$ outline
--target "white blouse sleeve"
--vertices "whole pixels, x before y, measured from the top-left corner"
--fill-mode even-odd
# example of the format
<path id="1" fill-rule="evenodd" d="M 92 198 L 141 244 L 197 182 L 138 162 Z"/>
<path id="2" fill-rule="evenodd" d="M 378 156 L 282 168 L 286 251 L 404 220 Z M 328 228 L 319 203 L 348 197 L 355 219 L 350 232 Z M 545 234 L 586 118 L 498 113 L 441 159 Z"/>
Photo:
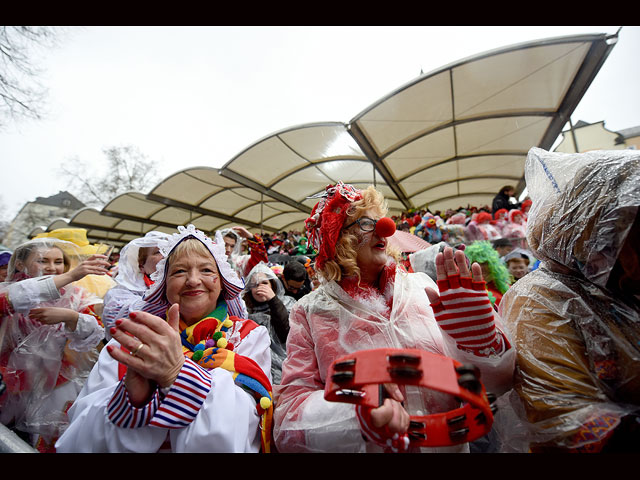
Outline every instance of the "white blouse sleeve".
<path id="1" fill-rule="evenodd" d="M 97 318 L 90 314 L 79 313 L 76 329 L 73 331 L 68 331 L 65 327 L 64 331 L 69 341 L 69 348 L 81 352 L 89 351 L 95 348 L 104 337 L 104 328 L 99 324 Z"/>
<path id="2" fill-rule="evenodd" d="M 28 313 L 31 309 L 44 302 L 60 299 L 61 295 L 55 285 L 53 276 L 43 276 L 22 280 L 11 284 L 8 288 L 8 293 L 9 299 L 15 312 L 24 314 Z"/>
<path id="3" fill-rule="evenodd" d="M 158 390 L 148 404 L 140 408 L 132 407 L 118 373 L 118 364 L 103 348 L 99 361 L 69 412 L 70 426 L 56 443 L 57 452 L 157 452 L 169 434 L 172 452 L 258 452 L 260 448 L 260 437 L 259 418 L 254 397 L 235 383 L 232 373 L 222 369 L 206 370 L 187 358 L 178 379 L 164 395 Z M 269 372 L 269 361 L 263 366 L 269 354 L 270 341 L 267 330 L 257 328 L 244 338 L 243 347 L 236 352 L 251 357 Z M 109 344 L 119 349 L 119 344 L 113 340 Z"/>

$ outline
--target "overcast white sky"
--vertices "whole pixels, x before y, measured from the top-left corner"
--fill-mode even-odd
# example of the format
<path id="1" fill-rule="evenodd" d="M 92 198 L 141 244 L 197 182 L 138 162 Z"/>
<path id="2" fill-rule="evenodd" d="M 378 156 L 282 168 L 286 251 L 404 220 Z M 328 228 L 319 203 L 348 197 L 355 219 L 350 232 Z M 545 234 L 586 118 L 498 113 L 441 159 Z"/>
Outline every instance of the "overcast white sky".
<path id="1" fill-rule="evenodd" d="M 348 121 L 377 100 L 419 75 L 472 55 L 521 42 L 582 33 L 615 33 L 620 26 L 488 27 L 342 27 L 158 27 L 71 27 L 62 44 L 42 58 L 43 82 L 49 89 L 47 119 L 17 123 L 0 133 L 0 156 L 4 180 L 0 198 L 5 207 L 0 219 L 11 220 L 24 203 L 67 189 L 67 182 L 56 174 L 56 167 L 70 158 L 79 158 L 100 170 L 105 160 L 103 148 L 133 144 L 157 163 L 161 179 L 184 168 L 199 166 L 220 167 L 251 144 L 277 130 L 306 123 L 325 121 Z M 640 27 L 623 27 L 618 43 L 572 116 L 572 121 L 605 122 L 605 127 L 614 131 L 640 125 Z"/>

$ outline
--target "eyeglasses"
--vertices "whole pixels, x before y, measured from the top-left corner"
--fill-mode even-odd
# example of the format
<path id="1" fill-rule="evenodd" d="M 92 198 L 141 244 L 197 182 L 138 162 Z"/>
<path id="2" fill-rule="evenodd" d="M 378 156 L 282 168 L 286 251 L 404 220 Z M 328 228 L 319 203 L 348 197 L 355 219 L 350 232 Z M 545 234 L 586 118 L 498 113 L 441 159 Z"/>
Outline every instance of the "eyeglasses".
<path id="1" fill-rule="evenodd" d="M 304 284 L 304 280 L 298 281 L 294 280 L 290 280 L 284 279 L 285 287 L 290 291 L 294 293 L 296 293 L 302 288 Z"/>
<path id="2" fill-rule="evenodd" d="M 345 229 L 349 228 L 357 223 L 362 231 L 367 232 L 374 231 L 377 223 L 377 220 L 372 219 L 368 217 L 361 217 L 356 220 L 344 228 Z"/>

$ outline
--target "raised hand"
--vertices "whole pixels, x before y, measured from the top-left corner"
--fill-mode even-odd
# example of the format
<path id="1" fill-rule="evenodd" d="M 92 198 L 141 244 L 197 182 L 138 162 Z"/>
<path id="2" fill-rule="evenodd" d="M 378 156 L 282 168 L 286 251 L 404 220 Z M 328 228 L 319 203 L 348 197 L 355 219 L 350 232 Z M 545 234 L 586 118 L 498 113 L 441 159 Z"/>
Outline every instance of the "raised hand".
<path id="1" fill-rule="evenodd" d="M 431 303 L 436 320 L 443 331 L 455 340 L 459 348 L 483 356 L 501 352 L 503 347 L 502 338 L 496 330 L 493 310 L 479 264 L 473 263 L 470 271 L 465 254 L 461 250 L 454 253 L 452 248 L 448 247 L 436 256 L 436 268 L 437 282 L 440 294 L 429 288 L 425 289 Z"/>
<path id="2" fill-rule="evenodd" d="M 256 288 L 254 292 L 252 292 L 255 299 L 260 302 L 265 302 L 271 300 L 275 295 L 270 282 L 260 283 Z"/>
<path id="3" fill-rule="evenodd" d="M 107 273 L 111 265 L 105 255 L 96 255 L 91 256 L 76 266 L 71 272 L 76 281 L 81 279 L 90 274 L 99 275 L 103 275 Z"/>
<path id="4" fill-rule="evenodd" d="M 246 239 L 252 239 L 254 235 L 245 228 L 240 226 L 235 226 L 231 228 L 233 229 L 232 230 L 242 237 Z"/>

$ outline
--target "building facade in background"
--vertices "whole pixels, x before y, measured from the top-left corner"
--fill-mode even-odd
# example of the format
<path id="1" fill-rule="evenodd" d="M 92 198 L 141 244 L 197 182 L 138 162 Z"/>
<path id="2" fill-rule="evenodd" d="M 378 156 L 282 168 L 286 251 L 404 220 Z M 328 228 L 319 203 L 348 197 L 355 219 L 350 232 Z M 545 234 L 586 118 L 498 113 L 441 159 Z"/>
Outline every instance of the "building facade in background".
<path id="1" fill-rule="evenodd" d="M 46 230 L 47 226 L 54 220 L 58 218 L 71 218 L 76 211 L 86 206 L 67 191 L 60 191 L 59 193 L 49 197 L 37 197 L 35 201 L 26 203 L 20 210 L 7 229 L 1 243 L 5 246 L 12 250 L 30 239 L 30 234 L 35 227 L 42 227 Z"/>
<path id="2" fill-rule="evenodd" d="M 595 150 L 640 149 L 640 126 L 633 127 L 621 130 L 616 132 L 606 129 L 603 121 L 590 124 L 583 121 L 579 121 L 570 129 L 563 131 L 562 136 L 562 140 L 554 150 L 555 152 L 570 153 L 583 152 Z"/>

